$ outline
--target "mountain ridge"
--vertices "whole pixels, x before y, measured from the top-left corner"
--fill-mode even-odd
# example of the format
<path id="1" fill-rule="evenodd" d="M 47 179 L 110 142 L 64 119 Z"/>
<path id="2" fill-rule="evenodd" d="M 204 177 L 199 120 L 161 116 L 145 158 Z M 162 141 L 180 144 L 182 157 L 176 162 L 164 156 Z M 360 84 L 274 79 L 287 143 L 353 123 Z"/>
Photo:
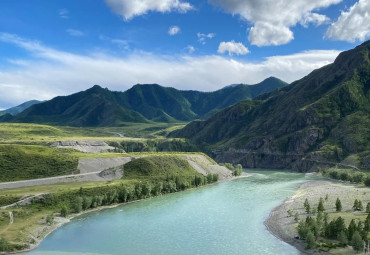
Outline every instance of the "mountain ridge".
<path id="1" fill-rule="evenodd" d="M 220 162 L 242 163 L 244 167 L 281 168 L 308 170 L 318 167 L 320 162 L 333 163 L 342 161 L 354 154 L 358 157 L 354 164 L 367 167 L 370 163 L 370 133 L 370 60 L 370 40 L 352 50 L 341 53 L 333 63 L 316 70 L 299 80 L 294 82 L 289 85 L 257 97 L 253 100 L 245 100 L 218 112 L 206 121 L 194 121 L 187 125 L 184 129 L 173 132 L 171 136 L 188 138 L 199 144 L 203 145 L 204 149 Z"/>
<path id="2" fill-rule="evenodd" d="M 67 96 L 62 96 L 56 97 L 46 102 L 32 106 L 9 120 L 9 116 L 2 118 L 6 121 L 19 122 L 30 122 L 59 125 L 82 126 L 115 126 L 124 125 L 124 122 L 187 122 L 195 119 L 208 117 L 213 113 L 246 98 L 254 97 L 266 92 L 286 85 L 286 83 L 276 78 L 271 77 L 255 85 L 239 85 L 235 87 L 221 89 L 213 92 L 183 91 L 174 88 L 161 86 L 157 84 L 138 84 L 123 92 L 108 90 L 96 85 L 86 90 Z"/>
<path id="3" fill-rule="evenodd" d="M 21 104 L 4 110 L 0 111 L 0 116 L 8 113 L 12 115 L 15 115 L 19 113 L 33 105 L 36 104 L 44 102 L 45 101 L 33 100 L 29 100 L 31 101 L 27 101 Z"/>

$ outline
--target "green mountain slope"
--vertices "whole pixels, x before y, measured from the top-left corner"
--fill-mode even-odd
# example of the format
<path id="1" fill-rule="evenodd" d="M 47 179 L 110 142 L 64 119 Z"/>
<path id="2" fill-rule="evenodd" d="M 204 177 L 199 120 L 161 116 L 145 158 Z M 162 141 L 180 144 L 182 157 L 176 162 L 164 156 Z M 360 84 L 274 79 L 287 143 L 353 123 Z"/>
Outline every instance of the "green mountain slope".
<path id="1" fill-rule="evenodd" d="M 302 79 L 282 88 L 258 97 L 254 100 L 243 101 L 216 114 L 206 121 L 195 121 L 187 125 L 184 129 L 173 132 L 171 136 L 189 138 L 201 145 L 219 161 L 224 162 L 241 163 L 246 167 L 283 168 L 293 168 L 299 170 L 306 170 L 325 165 L 331 165 L 335 162 L 348 162 L 348 157 L 352 155 L 350 164 L 357 165 L 365 168 L 370 167 L 370 78 L 370 43 L 369 41 L 351 50 L 340 54 L 334 63 L 314 71 Z"/>
<path id="2" fill-rule="evenodd" d="M 120 125 L 121 121 L 136 122 L 146 122 L 147 120 L 140 114 L 134 111 L 128 110 L 120 106 L 116 101 L 115 94 L 108 90 L 95 85 L 95 86 L 85 91 L 74 94 L 69 96 L 57 97 L 47 102 L 35 105 L 27 109 L 14 117 L 13 122 L 24 122 L 41 123 L 58 125 L 81 126 L 113 126 Z"/>
<path id="3" fill-rule="evenodd" d="M 1 111 L 0 112 L 0 116 L 8 113 L 14 115 L 15 115 L 21 112 L 26 109 L 35 104 L 42 103 L 43 101 L 34 100 L 30 100 L 30 101 L 25 102 L 17 106 Z"/>
<path id="4" fill-rule="evenodd" d="M 155 84 L 149 85 L 136 85 L 124 92 L 115 92 L 104 89 L 97 85 L 87 90 L 69 96 L 57 97 L 47 102 L 35 105 L 31 107 L 9 120 L 9 116 L 1 118 L 6 121 L 19 122 L 29 122 L 59 125 L 82 126 L 117 126 L 123 124 L 123 122 L 146 122 L 150 121 L 161 122 L 168 122 L 189 121 L 200 118 L 206 118 L 215 112 L 240 101 L 247 98 L 252 98 L 264 93 L 286 85 L 286 83 L 276 78 L 271 77 L 260 83 L 255 85 L 245 85 L 241 84 L 237 86 L 225 88 L 214 92 L 182 91 L 173 88 L 160 86 Z"/>

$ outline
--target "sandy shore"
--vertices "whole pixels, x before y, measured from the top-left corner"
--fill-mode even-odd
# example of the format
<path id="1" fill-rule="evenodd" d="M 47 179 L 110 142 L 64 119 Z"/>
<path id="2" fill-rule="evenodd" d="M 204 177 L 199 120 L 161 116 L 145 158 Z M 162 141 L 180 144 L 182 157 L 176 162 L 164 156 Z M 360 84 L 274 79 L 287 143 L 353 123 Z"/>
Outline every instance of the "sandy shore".
<path id="1" fill-rule="evenodd" d="M 321 197 L 325 198 L 328 194 L 328 198 L 324 203 L 325 208 L 329 215 L 329 219 L 331 213 L 335 214 L 335 201 L 338 196 L 340 198 L 343 206 L 343 212 L 353 212 L 352 207 L 354 199 L 360 199 L 366 205 L 370 200 L 370 189 L 363 186 L 359 186 L 332 181 L 308 181 L 310 182 L 303 183 L 293 195 L 285 200 L 282 204 L 272 210 L 269 216 L 264 223 L 267 229 L 275 236 L 285 242 L 295 247 L 302 252 L 309 254 L 332 254 L 332 253 L 315 250 L 305 250 L 306 245 L 304 241 L 293 238 L 298 235 L 296 228 L 298 224 L 294 221 L 294 217 L 289 217 L 287 211 L 292 209 L 293 213 L 298 212 L 300 219 L 304 219 L 307 215 L 304 210 L 303 204 L 306 198 L 308 199 L 311 205 L 311 208 L 317 207 L 318 202 Z"/>

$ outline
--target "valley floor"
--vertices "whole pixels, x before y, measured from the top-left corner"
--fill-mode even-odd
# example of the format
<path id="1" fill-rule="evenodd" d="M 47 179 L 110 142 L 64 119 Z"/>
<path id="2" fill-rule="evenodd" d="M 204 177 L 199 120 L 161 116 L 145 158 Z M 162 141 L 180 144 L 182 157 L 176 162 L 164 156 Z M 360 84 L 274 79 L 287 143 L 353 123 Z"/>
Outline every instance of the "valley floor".
<path id="1" fill-rule="evenodd" d="M 352 207 L 355 199 L 360 199 L 365 206 L 370 200 L 370 188 L 364 186 L 349 184 L 333 181 L 326 180 L 324 181 L 312 181 L 304 183 L 300 187 L 292 196 L 288 198 L 280 205 L 273 210 L 265 221 L 265 225 L 270 232 L 278 238 L 295 247 L 302 252 L 309 254 L 358 254 L 349 246 L 346 248 L 338 248 L 330 250 L 329 252 L 316 250 L 305 250 L 306 244 L 303 240 L 294 239 L 298 234 L 297 229 L 298 223 L 295 222 L 294 217 L 288 215 L 288 210 L 291 210 L 293 215 L 297 212 L 300 220 L 305 218 L 308 214 L 305 213 L 304 202 L 307 197 L 312 209 L 317 207 L 320 197 L 325 198 L 324 206 L 329 215 L 329 221 L 340 216 L 345 219 L 345 224 L 348 225 L 352 219 L 360 220 L 364 221 L 367 215 L 364 211 L 353 211 Z M 338 197 L 341 200 L 343 208 L 342 212 L 336 212 L 335 206 L 335 202 Z"/>

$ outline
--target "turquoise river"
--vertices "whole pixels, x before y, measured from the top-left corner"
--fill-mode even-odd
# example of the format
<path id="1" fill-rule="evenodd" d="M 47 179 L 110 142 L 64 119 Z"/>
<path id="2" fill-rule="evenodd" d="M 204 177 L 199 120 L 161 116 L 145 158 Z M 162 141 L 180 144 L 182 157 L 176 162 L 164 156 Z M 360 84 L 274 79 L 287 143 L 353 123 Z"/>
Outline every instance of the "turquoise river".
<path id="1" fill-rule="evenodd" d="M 157 255 L 161 254 L 180 255 L 214 255 L 249 254 L 277 255 L 302 254 L 293 247 L 279 240 L 268 232 L 263 223 L 270 211 L 296 190 L 301 183 L 312 178 L 300 173 L 269 171 L 252 172 L 252 177 L 237 179 L 183 192 L 175 193 L 80 216 L 51 234 L 44 240 L 36 250 L 27 253 L 27 255 L 74 255 L 117 254 L 140 255 L 144 254 Z"/>

